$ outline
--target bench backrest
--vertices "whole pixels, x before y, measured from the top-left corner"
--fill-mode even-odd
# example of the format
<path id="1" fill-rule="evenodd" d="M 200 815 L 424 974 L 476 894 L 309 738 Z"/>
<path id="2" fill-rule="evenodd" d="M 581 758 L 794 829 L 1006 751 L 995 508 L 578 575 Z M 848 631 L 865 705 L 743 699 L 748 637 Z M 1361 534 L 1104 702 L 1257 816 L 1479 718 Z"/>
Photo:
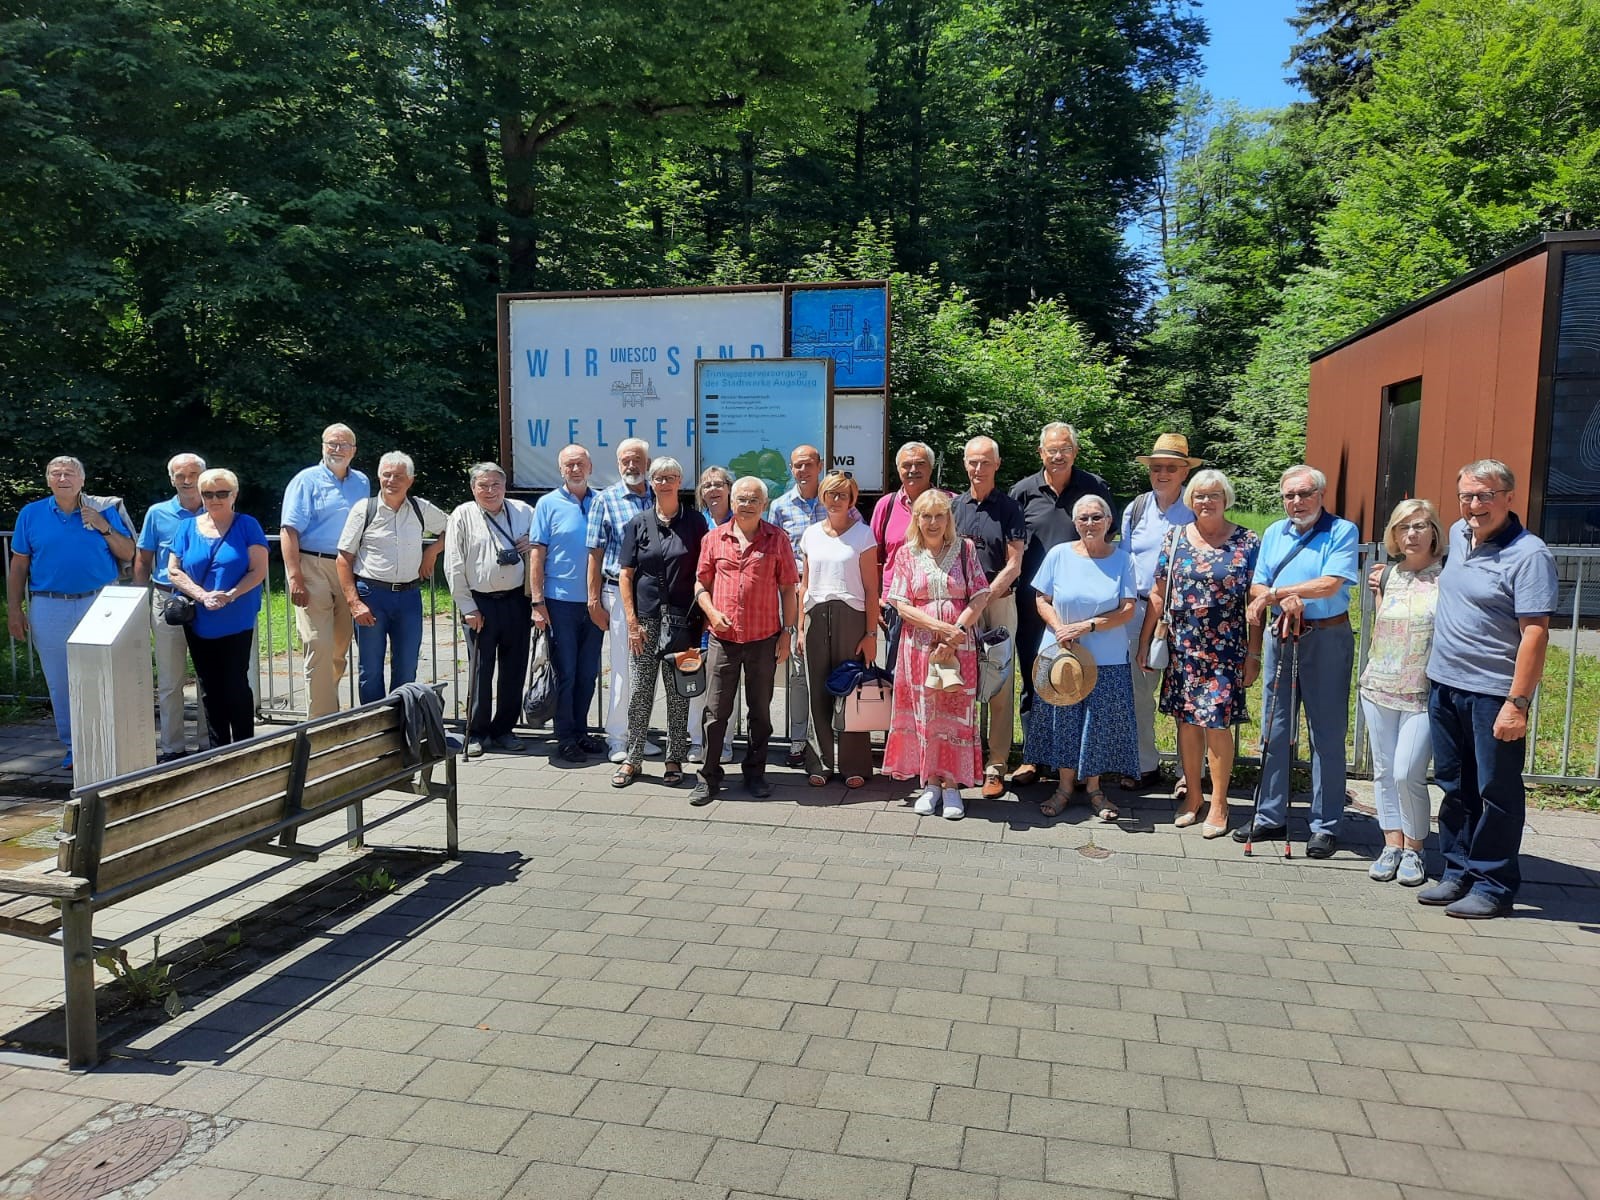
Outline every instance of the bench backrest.
<path id="1" fill-rule="evenodd" d="M 94 895 L 131 884 L 179 863 L 269 838 L 281 828 L 334 811 L 417 770 L 415 762 L 408 767 L 402 708 L 397 702 L 387 700 L 211 752 L 207 755 L 82 789 L 66 805 L 57 868 L 89 881 Z"/>

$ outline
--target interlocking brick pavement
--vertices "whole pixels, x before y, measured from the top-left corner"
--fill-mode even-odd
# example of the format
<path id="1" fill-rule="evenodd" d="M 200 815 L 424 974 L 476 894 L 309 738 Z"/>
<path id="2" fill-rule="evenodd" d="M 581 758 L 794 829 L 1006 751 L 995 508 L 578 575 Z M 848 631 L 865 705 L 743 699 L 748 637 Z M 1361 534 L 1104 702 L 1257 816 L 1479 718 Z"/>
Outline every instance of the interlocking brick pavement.
<path id="1" fill-rule="evenodd" d="M 1027 803 L 972 801 L 965 822 L 914 817 L 900 785 L 815 789 L 775 768 L 776 797 L 757 803 L 736 789 L 704 811 L 651 779 L 614 791 L 608 767 L 558 768 L 539 755 L 463 765 L 463 861 L 440 863 L 126 1044 L 98 1071 L 76 1076 L 8 1059 L 0 1068 L 0 1171 L 25 1161 L 111 1103 L 127 1100 L 231 1117 L 238 1129 L 151 1197 L 383 1197 L 694 1198 L 1053 1200 L 1076 1198 L 1600 1198 L 1600 823 L 1564 814 L 1533 814 L 1526 901 L 1515 919 L 1473 925 L 1416 905 L 1413 892 L 1367 880 L 1373 825 L 1351 814 L 1349 849 L 1330 862 L 1288 861 L 1170 829 L 1170 800 L 1129 800 L 1115 829 L 1090 821 L 1083 807 L 1046 826 Z M 0 942 L 0 1020 L 13 1029 L 59 1002 L 56 954 Z M 327 860 L 290 869 L 166 933 L 164 944 L 211 931 L 327 870 Z M 146 915 L 246 873 L 235 862 L 147 898 Z M 424 811 L 385 828 L 383 840 L 438 847 L 441 816 Z M 1109 858 L 1078 854 L 1092 840 Z"/>

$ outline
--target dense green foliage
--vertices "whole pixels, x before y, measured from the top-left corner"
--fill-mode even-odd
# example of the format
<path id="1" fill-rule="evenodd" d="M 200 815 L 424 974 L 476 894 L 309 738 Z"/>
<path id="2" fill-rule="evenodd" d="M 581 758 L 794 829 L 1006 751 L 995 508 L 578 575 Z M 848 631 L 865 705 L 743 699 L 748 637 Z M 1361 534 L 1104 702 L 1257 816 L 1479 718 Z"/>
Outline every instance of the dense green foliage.
<path id="1" fill-rule="evenodd" d="M 1168 0 L 746 0 L 738 5 L 480 0 L 16 0 L 0 8 L 0 482 L 0 519 L 38 490 L 41 463 L 66 448 L 89 461 L 91 490 L 125 493 L 137 508 L 165 491 L 161 463 L 178 447 L 239 468 L 250 509 L 314 455 L 316 430 L 336 418 L 356 427 L 365 461 L 395 444 L 413 451 L 428 481 L 492 453 L 497 441 L 494 299 L 499 291 L 677 285 L 807 276 L 864 223 L 906 304 L 905 346 L 932 339 L 945 362 L 976 346 L 1009 347 L 1010 366 L 962 361 L 973 390 L 951 391 L 950 376 L 906 363 L 895 424 L 955 440 L 968 428 L 1079 410 L 1114 427 L 1112 346 L 1127 346 L 1144 289 L 1120 233 L 1154 175 L 1177 89 L 1193 69 L 1202 26 Z M 1079 375 L 1097 382 L 1081 405 Z"/>

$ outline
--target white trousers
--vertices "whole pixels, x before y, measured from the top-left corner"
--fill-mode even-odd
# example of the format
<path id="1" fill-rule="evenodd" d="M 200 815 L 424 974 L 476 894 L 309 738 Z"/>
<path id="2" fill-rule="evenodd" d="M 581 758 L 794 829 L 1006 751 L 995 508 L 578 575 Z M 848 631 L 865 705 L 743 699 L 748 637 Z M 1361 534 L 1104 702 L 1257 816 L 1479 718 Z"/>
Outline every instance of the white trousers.
<path id="1" fill-rule="evenodd" d="M 1158 768 L 1160 761 L 1155 739 L 1154 725 L 1157 715 L 1157 697 L 1164 674 L 1159 671 L 1145 671 L 1136 664 L 1139 638 L 1148 605 L 1147 601 L 1137 601 L 1133 619 L 1127 626 L 1129 642 L 1129 661 L 1132 684 L 1139 770 L 1141 775 L 1150 773 Z"/>
<path id="2" fill-rule="evenodd" d="M 608 745 L 614 748 L 625 745 L 628 733 L 628 717 L 632 692 L 631 677 L 632 657 L 630 653 L 626 617 L 617 585 L 608 583 L 603 586 L 602 601 L 608 620 L 607 693 L 604 729 Z"/>
<path id="3" fill-rule="evenodd" d="M 1399 830 L 1405 837 L 1421 842 L 1428 836 L 1430 811 L 1427 784 L 1427 773 L 1432 750 L 1428 712 L 1404 712 L 1379 705 L 1363 697 L 1360 702 L 1367 725 L 1373 764 L 1374 793 L 1380 828 L 1387 832 Z"/>

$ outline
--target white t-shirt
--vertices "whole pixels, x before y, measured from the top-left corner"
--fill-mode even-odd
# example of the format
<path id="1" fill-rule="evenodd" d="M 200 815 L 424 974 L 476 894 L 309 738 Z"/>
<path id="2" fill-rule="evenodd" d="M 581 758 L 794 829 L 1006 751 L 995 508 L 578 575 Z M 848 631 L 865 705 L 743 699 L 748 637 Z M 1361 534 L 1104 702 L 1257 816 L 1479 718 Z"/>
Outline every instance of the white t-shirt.
<path id="1" fill-rule="evenodd" d="M 803 598 L 804 608 L 808 611 L 818 604 L 830 600 L 841 600 L 858 611 L 865 611 L 866 597 L 859 558 L 865 550 L 876 548 L 876 540 L 867 522 L 856 522 L 837 536 L 830 536 L 825 522 L 809 526 L 801 536 L 800 548 L 809 569 L 809 586 Z"/>

